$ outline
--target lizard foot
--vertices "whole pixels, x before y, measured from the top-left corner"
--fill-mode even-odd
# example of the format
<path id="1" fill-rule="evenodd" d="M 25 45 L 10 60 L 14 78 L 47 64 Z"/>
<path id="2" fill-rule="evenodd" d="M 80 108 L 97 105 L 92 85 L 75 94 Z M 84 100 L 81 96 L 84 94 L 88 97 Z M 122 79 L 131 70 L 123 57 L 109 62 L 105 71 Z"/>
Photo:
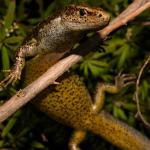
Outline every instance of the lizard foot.
<path id="1" fill-rule="evenodd" d="M 121 89 L 131 84 L 134 84 L 136 79 L 136 75 L 134 74 L 123 74 L 119 73 L 116 77 L 115 80 L 116 86 L 120 89 Z"/>
<path id="2" fill-rule="evenodd" d="M 8 76 L 3 80 L 0 82 L 0 87 L 5 88 L 10 84 L 12 84 L 14 86 L 17 80 L 21 78 L 21 74 L 23 67 L 24 69 L 25 62 L 24 58 L 19 57 L 15 59 L 17 60 L 13 67 L 10 71 Z"/>
<path id="3" fill-rule="evenodd" d="M 17 80 L 21 78 L 21 76 L 22 66 L 19 66 L 15 65 L 10 71 L 8 76 L 3 80 L 0 82 L 0 87 L 5 88 L 10 84 L 12 84 L 14 86 Z"/>

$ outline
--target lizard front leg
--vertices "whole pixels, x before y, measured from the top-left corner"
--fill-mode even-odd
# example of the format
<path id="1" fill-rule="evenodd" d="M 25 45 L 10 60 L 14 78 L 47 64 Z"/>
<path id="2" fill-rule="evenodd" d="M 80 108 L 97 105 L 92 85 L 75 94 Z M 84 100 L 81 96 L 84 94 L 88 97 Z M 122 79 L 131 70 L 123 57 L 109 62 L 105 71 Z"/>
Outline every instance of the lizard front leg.
<path id="1" fill-rule="evenodd" d="M 99 83 L 97 87 L 96 95 L 95 96 L 95 100 L 93 105 L 92 108 L 94 112 L 94 113 L 98 114 L 102 108 L 104 104 L 105 98 L 105 92 L 111 93 L 114 94 L 118 93 L 120 90 L 130 84 L 133 84 L 135 79 L 135 75 L 129 74 L 124 74 L 120 75 L 120 74 L 116 76 L 115 81 L 115 85 L 107 84 L 103 83 Z M 72 150 L 80 150 L 79 145 L 85 138 L 86 136 L 86 131 L 82 130 L 75 130 L 73 133 L 73 134 L 69 142 L 69 149 Z"/>
<path id="2" fill-rule="evenodd" d="M 32 44 L 27 44 L 22 46 L 17 50 L 16 54 L 16 58 L 15 63 L 10 71 L 8 76 L 3 80 L 0 83 L 0 87 L 6 87 L 10 84 L 14 85 L 17 80 L 21 78 L 21 74 L 23 67 L 24 69 L 25 63 L 25 57 L 32 56 L 36 55 L 37 53 L 36 49 L 35 51 L 36 47 L 36 44 L 34 43 Z"/>

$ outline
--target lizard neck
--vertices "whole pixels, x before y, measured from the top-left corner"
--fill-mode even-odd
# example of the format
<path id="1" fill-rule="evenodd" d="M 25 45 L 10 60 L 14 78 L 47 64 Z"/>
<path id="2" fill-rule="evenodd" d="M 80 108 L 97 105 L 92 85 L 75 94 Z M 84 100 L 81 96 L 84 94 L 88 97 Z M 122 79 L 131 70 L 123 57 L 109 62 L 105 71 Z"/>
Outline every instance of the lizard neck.
<path id="1" fill-rule="evenodd" d="M 66 27 L 64 23 L 62 22 L 61 17 L 58 16 L 58 17 L 52 20 L 51 21 L 51 22 L 45 25 L 39 30 L 38 37 L 40 39 L 38 43 L 39 43 L 38 48 L 41 49 L 46 50 L 59 52 L 68 51 L 72 48 L 75 43 L 80 40 L 81 36 L 81 33 L 82 35 L 83 31 L 72 31 L 70 28 Z"/>

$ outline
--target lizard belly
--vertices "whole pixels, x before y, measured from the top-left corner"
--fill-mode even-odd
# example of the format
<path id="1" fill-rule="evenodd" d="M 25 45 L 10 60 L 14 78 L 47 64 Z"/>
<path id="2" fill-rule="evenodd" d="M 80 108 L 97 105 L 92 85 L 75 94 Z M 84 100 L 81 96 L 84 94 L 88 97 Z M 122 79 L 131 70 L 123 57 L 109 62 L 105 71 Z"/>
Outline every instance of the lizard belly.
<path id="1" fill-rule="evenodd" d="M 76 128 L 82 128 L 83 124 L 87 123 L 88 122 L 88 118 L 93 114 L 92 111 L 92 103 L 90 97 L 86 88 L 84 84 L 78 75 L 67 73 L 66 73 L 56 81 L 60 82 L 59 83 L 58 85 L 52 85 L 47 88 L 42 92 L 36 96 L 36 97 L 32 102 L 35 106 L 52 118 L 60 122 Z M 39 76 L 47 70 L 52 64 L 53 63 L 48 60 L 42 58 L 45 56 L 41 56 L 39 57 L 34 59 L 28 62 L 26 65 L 25 71 L 23 77 L 23 86 L 27 85 L 33 81 Z"/>

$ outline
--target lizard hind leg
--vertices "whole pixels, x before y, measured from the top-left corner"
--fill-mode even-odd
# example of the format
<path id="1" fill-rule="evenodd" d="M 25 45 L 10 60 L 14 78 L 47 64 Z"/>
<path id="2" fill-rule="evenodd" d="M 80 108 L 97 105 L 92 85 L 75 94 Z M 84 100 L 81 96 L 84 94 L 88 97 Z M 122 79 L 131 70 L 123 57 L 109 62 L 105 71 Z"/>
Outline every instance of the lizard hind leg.
<path id="1" fill-rule="evenodd" d="M 95 114 L 99 114 L 104 104 L 105 98 L 105 92 L 108 92 L 113 94 L 118 93 L 121 89 L 130 84 L 132 84 L 134 79 L 135 79 L 135 75 L 125 74 L 120 74 L 116 77 L 115 81 L 115 85 L 107 84 L 103 83 L 99 83 L 97 87 L 97 91 L 96 92 L 94 104 L 92 106 L 93 111 Z M 86 136 L 86 131 L 82 130 L 75 130 L 73 133 L 73 134 L 69 142 L 69 149 L 72 150 L 80 150 L 79 145 L 85 138 Z"/>
<path id="2" fill-rule="evenodd" d="M 80 130 L 75 130 L 73 133 L 73 134 L 69 142 L 69 146 L 68 144 L 70 150 L 81 150 L 79 147 L 79 145 L 84 139 L 86 135 L 86 131 Z"/>
<path id="3" fill-rule="evenodd" d="M 101 109 L 104 103 L 105 97 L 104 92 L 108 92 L 114 94 L 118 92 L 127 85 L 135 83 L 134 81 L 135 79 L 135 75 L 124 74 L 116 76 L 116 80 L 115 85 L 103 84 L 99 84 L 98 87 L 96 95 L 94 104 L 93 105 L 93 112 L 95 112 L 95 115 L 94 115 L 90 118 L 91 120 L 92 121 L 88 124 L 86 129 L 91 132 L 96 134 L 102 137 L 111 143 L 122 149 L 131 150 L 149 150 L 150 144 L 150 143 L 149 139 L 144 136 L 139 132 L 125 123 L 122 122 L 114 118 L 110 115 L 103 111 L 101 111 Z"/>
<path id="4" fill-rule="evenodd" d="M 111 93 L 112 94 L 116 94 L 125 87 L 131 84 L 134 84 L 135 82 L 136 76 L 133 74 L 118 74 L 115 78 L 115 85 L 104 83 L 99 83 L 97 86 L 97 90 L 95 95 L 93 107 L 92 107 L 94 112 L 97 113 L 99 113 L 102 108 L 104 104 L 105 98 L 105 92 Z"/>
<path id="5" fill-rule="evenodd" d="M 103 83 L 99 83 L 97 87 L 97 91 L 96 92 L 94 104 L 92 106 L 93 112 L 96 114 L 98 114 L 102 108 L 104 103 L 105 97 L 105 93 L 104 95 L 105 91 L 107 91 L 113 93 L 117 93 L 118 89 L 116 85 L 112 85 Z M 80 130 L 74 130 L 73 134 L 69 142 L 69 149 L 72 150 L 80 150 L 79 145 L 85 138 L 86 134 L 86 131 Z"/>

